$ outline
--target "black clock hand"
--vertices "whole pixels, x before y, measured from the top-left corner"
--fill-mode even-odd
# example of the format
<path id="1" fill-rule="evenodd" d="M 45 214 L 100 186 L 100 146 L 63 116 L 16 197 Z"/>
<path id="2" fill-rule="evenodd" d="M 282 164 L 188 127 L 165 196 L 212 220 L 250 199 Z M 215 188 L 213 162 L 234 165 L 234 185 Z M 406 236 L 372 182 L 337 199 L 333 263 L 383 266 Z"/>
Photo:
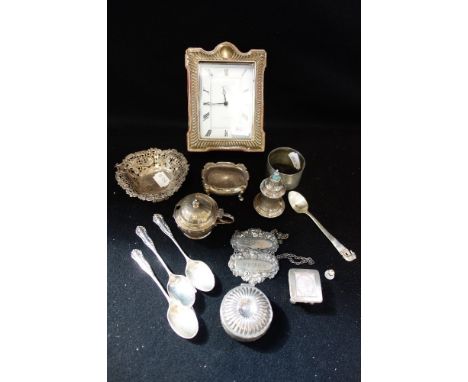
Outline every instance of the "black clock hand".
<path id="1" fill-rule="evenodd" d="M 228 106 L 228 102 L 226 98 L 226 92 L 224 87 L 222 87 L 223 92 L 224 102 L 213 103 L 211 102 L 204 102 L 203 105 L 223 105 Z"/>
<path id="2" fill-rule="evenodd" d="M 226 98 L 226 92 L 224 87 L 222 87 L 224 100 L 224 105 L 227 106 L 228 104 L 228 102 Z"/>

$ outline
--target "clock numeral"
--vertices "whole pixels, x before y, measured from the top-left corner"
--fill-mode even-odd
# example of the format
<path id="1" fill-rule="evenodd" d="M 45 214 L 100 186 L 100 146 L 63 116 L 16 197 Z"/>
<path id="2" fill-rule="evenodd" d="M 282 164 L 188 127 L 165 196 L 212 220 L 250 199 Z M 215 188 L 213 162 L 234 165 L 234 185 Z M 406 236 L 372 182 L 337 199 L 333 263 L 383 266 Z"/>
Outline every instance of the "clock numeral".
<path id="1" fill-rule="evenodd" d="M 245 68 L 241 75 L 242 78 L 245 74 L 247 70 L 247 68 Z"/>
<path id="2" fill-rule="evenodd" d="M 228 73 L 229 69 L 227 68 L 224 69 L 225 76 L 228 76 Z"/>
<path id="3" fill-rule="evenodd" d="M 224 136 L 227 137 L 228 136 L 228 132 L 226 129 L 225 132 Z"/>
<path id="4" fill-rule="evenodd" d="M 203 120 L 206 121 L 209 117 L 210 113 L 208 111 L 207 113 L 203 115 Z"/>
<path id="5" fill-rule="evenodd" d="M 210 131 L 209 129 L 205 135 L 207 137 L 209 137 L 211 134 L 212 130 L 210 128 Z"/>
<path id="6" fill-rule="evenodd" d="M 203 91 L 209 94 L 210 92 L 208 90 L 204 89 L 203 90 Z"/>
<path id="7" fill-rule="evenodd" d="M 250 88 L 248 88 L 246 89 L 243 90 L 244 93 L 250 90 Z"/>
<path id="8" fill-rule="evenodd" d="M 211 77 L 213 76 L 213 74 L 211 70 L 209 69 L 208 68 L 208 72 Z"/>

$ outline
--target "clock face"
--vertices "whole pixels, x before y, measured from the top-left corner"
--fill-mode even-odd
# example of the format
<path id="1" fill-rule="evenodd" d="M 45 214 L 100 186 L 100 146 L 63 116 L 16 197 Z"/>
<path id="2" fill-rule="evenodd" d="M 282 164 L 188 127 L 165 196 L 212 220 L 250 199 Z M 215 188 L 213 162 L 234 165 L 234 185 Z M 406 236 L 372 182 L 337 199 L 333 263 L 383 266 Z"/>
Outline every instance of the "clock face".
<path id="1" fill-rule="evenodd" d="M 255 99 L 255 69 L 253 63 L 217 63 L 199 62 L 200 112 L 200 138 L 205 139 L 247 139 L 252 137 Z"/>

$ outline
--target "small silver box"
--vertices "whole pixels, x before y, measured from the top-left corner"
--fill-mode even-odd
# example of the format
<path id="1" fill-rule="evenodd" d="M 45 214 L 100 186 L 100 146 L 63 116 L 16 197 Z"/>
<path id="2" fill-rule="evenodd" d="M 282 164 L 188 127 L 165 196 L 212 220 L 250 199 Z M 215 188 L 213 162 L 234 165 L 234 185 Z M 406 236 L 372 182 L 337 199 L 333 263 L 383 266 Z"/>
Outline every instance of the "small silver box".
<path id="1" fill-rule="evenodd" d="M 288 273 L 289 288 L 290 294 L 290 302 L 294 304 L 297 303 L 308 303 L 310 304 L 321 303 L 323 300 L 320 277 L 318 270 L 291 268 Z"/>

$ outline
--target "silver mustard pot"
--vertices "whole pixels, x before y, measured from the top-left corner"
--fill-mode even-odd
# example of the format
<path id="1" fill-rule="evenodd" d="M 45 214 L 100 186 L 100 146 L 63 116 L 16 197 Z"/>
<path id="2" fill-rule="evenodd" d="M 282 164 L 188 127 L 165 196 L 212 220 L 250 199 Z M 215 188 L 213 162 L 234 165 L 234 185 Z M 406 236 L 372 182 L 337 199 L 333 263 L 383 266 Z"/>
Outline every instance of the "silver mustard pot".
<path id="1" fill-rule="evenodd" d="M 215 200 L 206 194 L 199 193 L 195 193 L 186 196 L 177 203 L 174 210 L 173 216 L 178 227 L 186 236 L 192 239 L 202 239 L 208 236 L 216 225 L 221 224 L 230 224 L 234 222 L 234 217 L 226 212 L 221 208 L 219 208 Z"/>

